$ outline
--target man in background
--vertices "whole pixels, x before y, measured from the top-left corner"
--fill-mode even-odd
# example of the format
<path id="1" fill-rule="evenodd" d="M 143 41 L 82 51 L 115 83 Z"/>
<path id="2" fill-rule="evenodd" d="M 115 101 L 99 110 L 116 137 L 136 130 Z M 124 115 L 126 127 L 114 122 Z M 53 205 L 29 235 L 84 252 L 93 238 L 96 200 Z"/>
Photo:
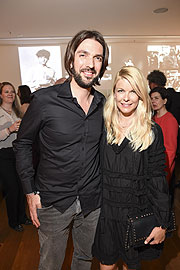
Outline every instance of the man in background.
<path id="1" fill-rule="evenodd" d="M 147 79 L 149 83 L 149 87 L 151 90 L 155 88 L 156 87 L 165 87 L 167 80 L 165 74 L 159 70 L 154 70 L 148 74 Z"/>
<path id="2" fill-rule="evenodd" d="M 100 32 L 83 30 L 76 34 L 74 38 L 70 41 L 67 47 L 64 60 L 65 67 L 69 75 L 69 79 L 62 84 L 58 84 L 48 88 L 39 90 L 33 94 L 31 103 L 22 121 L 17 139 L 14 143 L 14 148 L 16 153 L 17 165 L 17 169 L 23 185 L 24 191 L 27 195 L 27 199 L 32 220 L 34 225 L 39 228 L 40 254 L 40 260 L 39 269 L 43 270 L 47 269 L 60 270 L 63 263 L 69 231 L 72 225 L 72 235 L 74 247 L 74 251 L 71 270 L 90 270 L 92 261 L 91 248 L 93 241 L 100 210 L 101 198 L 100 170 L 99 165 L 99 146 L 103 129 L 103 112 L 104 96 L 94 89 L 94 85 L 99 85 L 108 64 L 108 48 Z M 36 173 L 33 168 L 32 159 L 32 145 L 38 135 L 39 140 L 40 158 Z"/>

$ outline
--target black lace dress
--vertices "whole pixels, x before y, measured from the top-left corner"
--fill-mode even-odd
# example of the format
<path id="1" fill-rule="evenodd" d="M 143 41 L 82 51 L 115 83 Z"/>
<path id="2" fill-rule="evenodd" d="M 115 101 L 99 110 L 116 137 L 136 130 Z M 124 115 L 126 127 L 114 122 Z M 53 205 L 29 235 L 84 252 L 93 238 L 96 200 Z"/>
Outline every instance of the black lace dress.
<path id="1" fill-rule="evenodd" d="M 151 260 L 160 256 L 164 244 L 154 245 L 149 245 L 135 249 L 132 247 L 125 249 L 126 234 L 128 222 L 128 215 L 139 213 L 146 211 L 153 210 L 160 225 L 167 226 L 169 217 L 169 202 L 168 185 L 165 176 L 164 168 L 165 160 L 163 138 L 161 130 L 159 126 L 155 124 L 153 127 L 155 138 L 152 144 L 147 150 L 140 152 L 134 152 L 131 147 L 128 140 L 125 138 L 120 146 L 116 145 L 109 145 L 105 142 L 103 143 L 102 160 L 103 197 L 102 207 L 92 251 L 94 256 L 97 257 L 102 264 L 110 265 L 116 263 L 121 258 L 127 264 L 129 268 L 138 268 L 141 260 Z"/>

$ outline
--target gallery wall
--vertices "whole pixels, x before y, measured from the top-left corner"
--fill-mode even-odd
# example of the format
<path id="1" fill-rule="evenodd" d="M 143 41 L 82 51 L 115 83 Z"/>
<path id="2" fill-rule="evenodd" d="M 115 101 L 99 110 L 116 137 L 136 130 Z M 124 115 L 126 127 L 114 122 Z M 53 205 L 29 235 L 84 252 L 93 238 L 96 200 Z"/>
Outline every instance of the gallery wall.
<path id="1" fill-rule="evenodd" d="M 160 69 L 160 61 L 162 61 L 162 55 L 168 57 L 172 48 L 175 52 L 176 58 L 180 57 L 180 41 L 176 39 L 170 42 L 165 39 L 163 40 L 157 40 L 152 42 L 144 39 L 143 41 L 139 41 L 131 40 L 128 42 L 124 40 L 112 41 L 107 40 L 111 53 L 109 66 L 102 81 L 101 82 L 101 86 L 97 88 L 107 96 L 112 88 L 113 80 L 117 71 L 124 65 L 134 65 L 140 68 L 143 72 L 145 77 L 146 77 L 148 73 L 154 69 Z M 19 60 L 18 47 L 31 46 L 46 46 L 47 43 L 42 44 L 14 44 L 0 45 L 0 57 L 1 61 L 0 70 L 0 82 L 5 81 L 9 81 L 14 84 L 17 90 L 18 85 L 22 85 L 21 77 L 20 62 Z M 180 85 L 174 82 L 180 80 L 180 64 L 175 68 L 170 68 L 170 72 L 168 65 L 163 71 L 169 76 L 173 76 L 173 81 L 171 78 L 171 87 L 175 86 L 177 91 L 180 91 Z M 67 44 L 67 42 L 60 43 L 56 44 L 48 44 L 48 46 L 53 45 L 60 46 L 61 54 L 61 59 L 60 59 L 62 67 L 62 77 L 67 76 L 67 74 L 64 68 L 63 61 L 65 51 Z M 154 54 L 155 56 L 151 56 Z M 156 56 L 156 60 L 154 60 Z"/>

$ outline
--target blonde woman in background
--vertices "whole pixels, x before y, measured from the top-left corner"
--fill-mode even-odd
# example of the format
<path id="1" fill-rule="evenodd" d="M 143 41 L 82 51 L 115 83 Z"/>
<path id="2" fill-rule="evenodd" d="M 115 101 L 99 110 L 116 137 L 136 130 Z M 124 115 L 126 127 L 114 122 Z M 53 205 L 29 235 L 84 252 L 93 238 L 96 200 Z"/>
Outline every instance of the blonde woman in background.
<path id="1" fill-rule="evenodd" d="M 0 180 L 2 181 L 2 185 L 3 193 L 5 197 L 8 219 L 9 226 L 16 231 L 20 232 L 24 230 L 22 224 L 28 225 L 33 223 L 27 218 L 25 210 L 25 197 L 23 193 L 20 181 L 16 171 L 15 157 L 12 146 L 12 142 L 16 139 L 17 134 L 21 121 L 21 117 L 20 108 L 17 96 L 15 90 L 14 86 L 9 82 L 3 82 L 0 86 Z"/>
<path id="2" fill-rule="evenodd" d="M 102 166 L 103 198 L 102 207 L 93 247 L 93 255 L 100 260 L 100 270 L 110 270 L 117 269 L 116 263 L 121 258 L 124 262 L 123 269 L 140 269 L 140 261 L 145 259 L 149 260 L 157 258 L 161 253 L 165 237 L 165 233 L 169 220 L 169 202 L 168 187 L 164 170 L 164 149 L 162 132 L 159 126 L 152 122 L 151 117 L 151 108 L 146 81 L 139 69 L 135 67 L 128 66 L 123 68 L 117 73 L 114 84 L 113 90 L 105 105 L 104 112 L 105 127 L 104 138 L 102 149 Z M 130 244 L 129 249 L 125 249 L 126 234 L 128 223 L 128 216 L 149 212 L 153 210 L 159 225 L 155 227 L 145 241 L 145 245 L 140 248 L 135 248 Z"/>

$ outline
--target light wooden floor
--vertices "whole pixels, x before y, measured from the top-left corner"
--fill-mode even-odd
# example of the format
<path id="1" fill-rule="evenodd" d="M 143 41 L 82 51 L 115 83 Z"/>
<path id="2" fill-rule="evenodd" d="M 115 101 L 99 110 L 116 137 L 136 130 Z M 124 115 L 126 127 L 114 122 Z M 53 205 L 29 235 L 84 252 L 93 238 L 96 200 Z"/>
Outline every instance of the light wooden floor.
<path id="1" fill-rule="evenodd" d="M 23 233 L 16 232 L 8 227 L 6 211 L 4 199 L 0 198 L 0 270 L 38 270 L 39 252 L 39 248 L 38 237 L 37 232 L 34 226 L 24 226 L 25 229 Z M 177 230 L 172 237 L 166 240 L 165 248 L 162 255 L 160 259 L 149 262 L 142 262 L 142 270 L 180 270 L 180 188 L 176 188 L 175 197 L 175 210 L 176 216 Z M 66 257 L 63 265 L 62 270 L 70 270 L 70 266 L 72 253 L 73 250 L 71 238 L 69 240 L 67 248 Z M 180 157 L 176 165 L 176 175 L 179 180 L 180 178 Z M 92 270 L 98 270 L 99 268 L 98 263 L 95 259 L 92 266 Z M 122 263 L 120 260 L 119 265 L 119 269 L 122 269 Z"/>

